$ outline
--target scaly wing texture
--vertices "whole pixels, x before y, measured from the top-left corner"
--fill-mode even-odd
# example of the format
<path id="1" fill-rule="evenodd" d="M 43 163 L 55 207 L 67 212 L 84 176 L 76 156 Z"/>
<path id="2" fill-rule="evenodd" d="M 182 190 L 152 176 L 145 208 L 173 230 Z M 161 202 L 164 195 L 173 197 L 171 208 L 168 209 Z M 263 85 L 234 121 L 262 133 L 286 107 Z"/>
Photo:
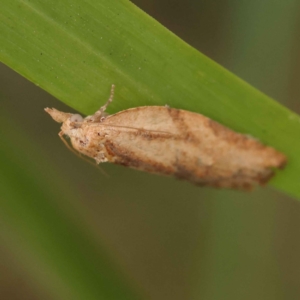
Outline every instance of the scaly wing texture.
<path id="1" fill-rule="evenodd" d="M 150 172 L 168 175 L 173 175 L 178 178 L 185 179 L 197 184 L 219 187 L 227 187 L 243 189 L 249 189 L 258 184 L 264 184 L 274 173 L 273 169 L 283 167 L 286 162 L 285 156 L 274 149 L 263 145 L 257 141 L 244 135 L 238 134 L 202 115 L 186 111 L 163 107 L 150 106 L 129 109 L 108 117 L 100 125 L 106 136 L 104 143 L 107 154 L 112 162 Z M 114 130 L 113 126 L 124 126 L 123 131 Z M 127 130 L 126 126 L 132 128 Z"/>

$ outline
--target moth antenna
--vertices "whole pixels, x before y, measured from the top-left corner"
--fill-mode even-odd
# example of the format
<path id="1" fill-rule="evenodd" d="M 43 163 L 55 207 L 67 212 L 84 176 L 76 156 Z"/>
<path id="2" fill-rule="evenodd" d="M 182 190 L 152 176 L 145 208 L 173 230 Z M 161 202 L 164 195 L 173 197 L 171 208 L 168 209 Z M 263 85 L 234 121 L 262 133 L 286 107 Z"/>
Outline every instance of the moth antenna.
<path id="1" fill-rule="evenodd" d="M 109 104 L 113 101 L 115 85 L 113 84 L 112 83 L 111 89 L 110 96 L 106 103 L 102 106 L 101 106 L 99 110 L 96 111 L 93 115 L 86 117 L 86 121 L 91 122 L 100 122 L 104 119 L 106 115 L 105 111 Z"/>
<path id="2" fill-rule="evenodd" d="M 110 94 L 110 96 L 106 103 L 98 110 L 101 112 L 102 115 L 104 113 L 109 104 L 113 101 L 115 86 L 116 85 L 112 84 Z"/>
<path id="3" fill-rule="evenodd" d="M 73 148 L 71 147 L 64 137 L 64 134 L 61 130 L 58 135 L 68 149 L 77 156 L 84 160 L 95 167 L 99 169 L 102 174 L 106 177 L 109 178 L 109 175 L 104 171 L 105 170 L 98 165 L 100 164 L 96 164 L 92 163 L 92 161 L 87 158 L 88 157 L 83 156 Z"/>

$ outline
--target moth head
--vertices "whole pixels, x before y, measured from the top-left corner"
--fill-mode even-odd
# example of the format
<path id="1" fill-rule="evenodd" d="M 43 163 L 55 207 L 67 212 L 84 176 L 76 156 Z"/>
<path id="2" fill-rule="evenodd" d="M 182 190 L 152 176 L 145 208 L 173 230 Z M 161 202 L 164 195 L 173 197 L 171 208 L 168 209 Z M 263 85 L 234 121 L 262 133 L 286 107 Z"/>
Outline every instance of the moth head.
<path id="1" fill-rule="evenodd" d="M 74 123 L 81 122 L 83 121 L 83 117 L 81 115 L 77 114 L 73 114 L 70 118 L 70 123 L 76 122 Z"/>
<path id="2" fill-rule="evenodd" d="M 73 129 L 79 128 L 84 120 L 82 116 L 78 114 L 74 114 L 62 112 L 55 109 L 45 108 L 45 111 L 50 114 L 50 115 L 55 121 L 59 123 L 63 123 L 61 127 L 62 133 L 66 135 L 71 136 L 73 133 Z"/>
<path id="3" fill-rule="evenodd" d="M 84 120 L 82 116 L 78 114 L 74 114 L 62 112 L 57 110 L 53 108 L 45 108 L 45 111 L 50 114 L 50 115 L 56 122 L 61 123 L 65 123 L 63 124 L 72 127 L 77 127 L 76 125 L 77 123 L 81 123 Z"/>
<path id="4" fill-rule="evenodd" d="M 53 108 L 45 108 L 45 110 L 56 122 L 61 123 L 65 122 L 67 119 L 73 116 L 73 114 L 69 113 L 65 113 L 57 110 Z"/>

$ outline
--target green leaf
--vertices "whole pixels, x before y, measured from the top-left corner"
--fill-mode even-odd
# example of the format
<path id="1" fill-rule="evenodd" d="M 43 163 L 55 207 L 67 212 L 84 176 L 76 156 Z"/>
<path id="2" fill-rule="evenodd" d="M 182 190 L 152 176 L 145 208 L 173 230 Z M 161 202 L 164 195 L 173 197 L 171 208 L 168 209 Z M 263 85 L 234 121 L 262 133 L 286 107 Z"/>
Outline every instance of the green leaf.
<path id="1" fill-rule="evenodd" d="M 0 60 L 62 101 L 85 114 L 90 114 L 106 101 L 112 83 L 116 84 L 116 97 L 108 111 L 112 112 L 131 107 L 145 105 L 167 105 L 201 113 L 237 131 L 249 134 L 285 153 L 289 160 L 288 167 L 271 182 L 274 186 L 296 197 L 300 197 L 299 175 L 300 171 L 300 120 L 298 116 L 221 67 L 188 45 L 140 10 L 127 0 L 49 1 L 28 0 L 20 1 L 3 0 L 1 7 L 0 41 L 1 45 Z"/>

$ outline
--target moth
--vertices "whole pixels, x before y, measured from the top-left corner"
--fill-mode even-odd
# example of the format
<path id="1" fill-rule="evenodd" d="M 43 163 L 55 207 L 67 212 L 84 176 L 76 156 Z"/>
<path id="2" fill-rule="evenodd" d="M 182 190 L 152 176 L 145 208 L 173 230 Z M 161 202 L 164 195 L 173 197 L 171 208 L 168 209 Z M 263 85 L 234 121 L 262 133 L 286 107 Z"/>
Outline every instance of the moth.
<path id="1" fill-rule="evenodd" d="M 114 93 L 114 85 L 112 85 L 111 93 L 107 103 L 93 114 L 84 118 L 80 114 L 65 113 L 52 108 L 44 108 L 56 122 L 62 123 L 60 134 L 60 139 L 69 138 L 74 150 L 95 160 L 97 164 L 105 162 L 109 162 L 152 173 L 174 176 L 179 179 L 187 180 L 197 185 L 203 185 L 221 188 L 228 188 L 249 190 L 258 185 L 264 185 L 274 174 L 276 168 L 283 168 L 287 161 L 286 156 L 273 148 L 264 145 L 255 139 L 245 135 L 237 133 L 203 115 L 196 113 L 164 106 L 145 106 L 128 109 L 109 116 L 105 112 L 108 105 L 112 102 Z"/>

